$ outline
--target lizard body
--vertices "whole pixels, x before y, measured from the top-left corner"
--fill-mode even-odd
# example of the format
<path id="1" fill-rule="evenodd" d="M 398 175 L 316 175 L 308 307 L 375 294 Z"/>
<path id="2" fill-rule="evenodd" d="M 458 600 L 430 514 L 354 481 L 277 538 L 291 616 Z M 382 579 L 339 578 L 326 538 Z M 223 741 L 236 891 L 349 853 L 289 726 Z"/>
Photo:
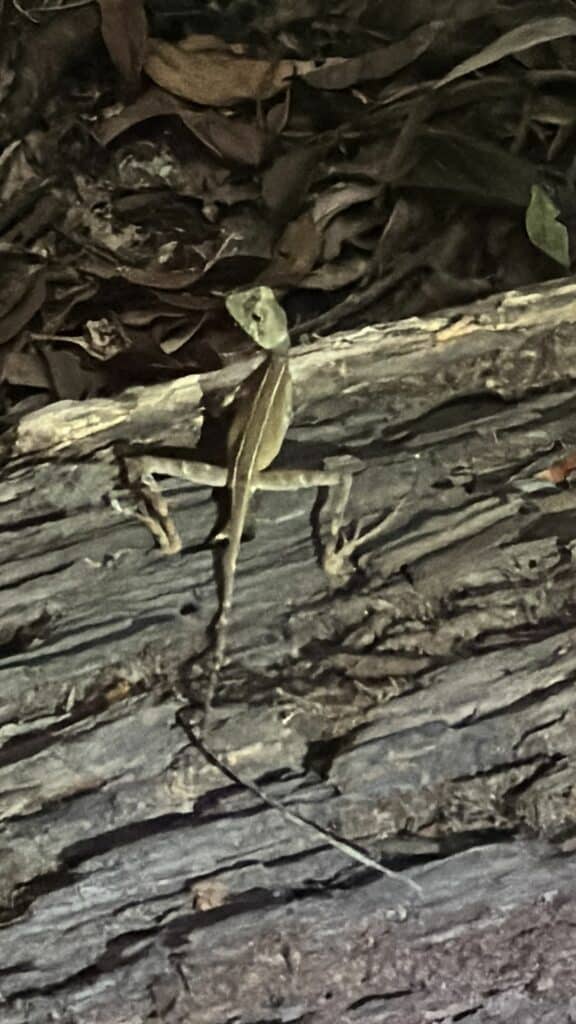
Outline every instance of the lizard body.
<path id="1" fill-rule="evenodd" d="M 221 582 L 206 706 L 209 707 L 224 662 L 238 558 L 251 498 L 256 490 L 294 490 L 311 487 L 327 487 L 333 489 L 337 499 L 331 519 L 331 532 L 324 551 L 323 566 L 330 575 L 338 575 L 341 566 L 339 534 L 343 514 L 351 484 L 351 470 L 268 470 L 282 446 L 292 415 L 292 384 L 290 372 L 290 342 L 285 313 L 270 288 L 262 286 L 230 294 L 225 301 L 228 310 L 237 322 L 267 354 L 265 360 L 248 379 L 239 396 L 227 439 L 227 468 L 206 463 L 154 456 L 144 456 L 128 459 L 137 475 L 146 482 L 146 494 L 154 514 L 142 517 L 167 553 L 179 551 L 180 541 L 164 502 L 153 485 L 150 475 L 159 474 L 182 477 L 204 485 L 226 488 L 228 493 L 228 514 L 226 523 L 215 539 L 225 541 L 221 564 Z"/>
<path id="2" fill-rule="evenodd" d="M 217 622 L 211 685 L 216 685 L 224 657 L 233 596 L 237 562 L 251 498 L 258 485 L 258 475 L 273 461 L 281 447 L 291 419 L 291 382 L 288 353 L 289 344 L 287 336 L 286 341 L 271 351 L 258 375 L 259 379 L 251 401 L 241 403 L 232 423 L 228 439 L 229 472 L 226 485 L 229 493 L 230 506 L 227 525 L 216 538 L 227 541 L 222 560 L 222 588 Z"/>
<path id="3" fill-rule="evenodd" d="M 204 710 L 208 712 L 223 663 L 239 552 L 251 498 L 256 490 L 292 490 L 309 487 L 329 487 L 335 491 L 330 534 L 324 551 L 323 566 L 330 575 L 338 574 L 345 558 L 360 541 L 357 535 L 346 543 L 340 540 L 340 528 L 352 478 L 352 468 L 328 470 L 271 470 L 267 468 L 280 451 L 291 419 L 292 389 L 289 361 L 290 344 L 285 315 L 269 288 L 259 287 L 228 296 L 226 307 L 240 325 L 269 354 L 249 380 L 249 386 L 240 397 L 227 439 L 228 468 L 184 460 L 145 456 L 130 460 L 141 477 L 156 473 L 183 477 L 205 485 L 227 488 L 229 499 L 228 519 L 218 538 L 226 541 L 222 562 L 222 583 L 218 615 L 216 619 L 212 669 Z M 309 830 L 350 858 L 388 877 L 396 878 L 414 893 L 421 894 L 421 887 L 411 878 L 397 875 L 358 847 L 289 809 L 266 793 L 260 786 L 234 771 L 222 757 L 217 757 L 196 734 L 187 718 L 179 714 L 178 719 L 192 742 L 232 781 L 247 788 L 293 823 Z M 163 502 L 152 493 L 152 506 L 158 518 L 147 522 L 166 551 L 178 551 L 179 538 Z"/>

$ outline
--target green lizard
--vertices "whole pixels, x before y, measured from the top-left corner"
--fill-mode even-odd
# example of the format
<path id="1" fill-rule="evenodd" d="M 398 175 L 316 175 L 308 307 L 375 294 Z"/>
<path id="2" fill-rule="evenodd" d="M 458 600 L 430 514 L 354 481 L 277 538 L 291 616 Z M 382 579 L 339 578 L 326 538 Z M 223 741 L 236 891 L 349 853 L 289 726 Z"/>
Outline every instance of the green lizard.
<path id="1" fill-rule="evenodd" d="M 227 541 L 222 563 L 222 591 L 216 625 L 210 686 L 205 705 L 208 711 L 224 660 L 228 627 L 239 551 L 251 497 L 256 490 L 292 490 L 318 486 L 336 489 L 329 539 L 324 551 L 323 564 L 328 573 L 339 572 L 343 558 L 359 543 L 357 538 L 340 543 L 340 527 L 352 479 L 351 470 L 268 470 L 269 466 L 280 450 L 290 422 L 292 407 L 292 390 L 289 363 L 290 342 L 285 314 L 269 288 L 263 286 L 230 295 L 226 301 L 227 309 L 239 324 L 268 355 L 249 382 L 237 407 L 228 436 L 228 467 L 220 467 L 204 463 L 149 456 L 131 460 L 141 475 L 157 474 L 179 476 L 202 484 L 229 489 L 228 522 L 217 538 Z M 384 866 L 358 846 L 317 825 L 270 796 L 259 786 L 236 771 L 220 756 L 214 753 L 198 735 L 185 714 L 180 712 L 178 720 L 193 743 L 232 781 L 250 790 L 291 822 L 306 829 L 348 857 L 398 882 L 420 897 L 422 890 L 417 882 Z M 154 506 L 162 523 L 148 522 L 166 550 L 176 551 L 179 541 L 163 503 L 156 501 Z"/>
<path id="2" fill-rule="evenodd" d="M 292 387 L 289 356 L 290 342 L 285 313 L 269 287 L 262 286 L 230 294 L 226 300 L 227 309 L 237 322 L 268 355 L 248 381 L 248 387 L 241 394 L 230 428 L 227 445 L 227 467 L 185 460 L 147 456 L 127 460 L 141 477 L 148 480 L 154 474 L 183 477 L 194 482 L 215 487 L 226 487 L 229 495 L 228 521 L 216 538 L 226 543 L 222 559 L 222 582 L 218 614 L 216 620 L 209 693 L 205 704 L 209 705 L 224 662 L 238 557 L 251 499 L 256 490 L 293 490 L 312 487 L 328 487 L 336 490 L 330 533 L 324 552 L 323 565 L 329 573 L 334 574 L 339 550 L 339 529 L 351 484 L 351 472 L 339 470 L 268 470 L 270 465 L 281 449 L 292 415 Z M 156 498 L 153 504 L 161 525 L 147 517 L 147 522 L 167 552 L 178 551 L 179 541 L 164 504 Z"/>

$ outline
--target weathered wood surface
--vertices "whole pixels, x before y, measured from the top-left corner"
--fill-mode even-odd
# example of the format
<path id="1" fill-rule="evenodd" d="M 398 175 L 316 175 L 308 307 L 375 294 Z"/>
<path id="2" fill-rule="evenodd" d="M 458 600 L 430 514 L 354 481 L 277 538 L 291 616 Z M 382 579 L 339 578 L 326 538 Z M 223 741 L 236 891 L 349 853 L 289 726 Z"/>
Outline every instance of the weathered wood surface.
<path id="1" fill-rule="evenodd" d="M 181 555 L 164 558 L 141 523 L 117 510 L 129 501 L 111 447 L 117 441 L 140 443 L 199 436 L 201 396 L 244 374 L 244 368 L 132 392 L 113 400 L 58 404 L 28 417 L 14 432 L 0 490 L 2 549 L 0 620 L 1 811 L 0 880 L 4 927 L 0 932 L 1 1019 L 9 1024 L 62 1020 L 85 1023 L 284 1021 L 409 1024 L 431 1021 L 574 1021 L 576 1013 L 575 834 L 576 510 L 573 495 L 536 477 L 576 441 L 576 284 L 558 281 L 537 290 L 497 297 L 471 308 L 319 341 L 295 352 L 296 416 L 282 460 L 289 465 L 319 465 L 323 457 L 348 452 L 365 462 L 354 483 L 348 521 L 366 530 L 396 510 L 388 528 L 358 551 L 356 572 L 342 589 L 331 590 L 317 564 L 309 527 L 314 494 L 264 494 L 258 506 L 256 536 L 241 554 L 227 668 L 216 711 L 212 747 L 276 798 L 359 845 L 401 874 L 397 883 L 359 866 L 225 779 L 174 723 L 179 704 L 174 688 L 185 664 L 192 693 L 202 695 L 206 629 L 216 609 L 212 554 L 202 546 L 215 519 L 210 491 L 170 480 L 165 487 L 185 545 Z M 405 873 L 423 887 L 421 899 L 401 884 Z"/>

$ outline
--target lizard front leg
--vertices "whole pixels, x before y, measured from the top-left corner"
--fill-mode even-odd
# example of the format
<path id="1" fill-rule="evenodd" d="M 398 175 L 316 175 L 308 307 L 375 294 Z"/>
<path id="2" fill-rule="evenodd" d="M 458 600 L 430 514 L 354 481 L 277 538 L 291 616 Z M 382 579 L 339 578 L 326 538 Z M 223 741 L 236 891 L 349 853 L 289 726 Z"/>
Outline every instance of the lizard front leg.
<path id="1" fill-rule="evenodd" d="M 214 487 L 225 487 L 227 478 L 227 469 L 212 464 L 152 455 L 128 456 L 123 459 L 130 485 L 142 502 L 145 511 L 132 513 L 149 529 L 161 550 L 166 554 L 177 554 L 181 549 L 181 541 L 167 503 L 154 477 L 158 475 L 186 479 L 199 485 Z"/>
<path id="2" fill-rule="evenodd" d="M 347 541 L 342 536 L 345 513 L 354 475 L 363 465 L 357 460 L 338 457 L 329 461 L 324 469 L 310 470 L 284 469 L 263 471 L 256 474 L 252 483 L 252 491 L 292 491 L 311 488 L 328 488 L 328 498 L 324 508 L 329 520 L 327 540 L 321 544 L 322 551 L 321 564 L 326 573 L 333 579 L 346 575 L 346 565 L 355 549 L 366 537 L 355 531 Z M 165 553 L 172 554 L 181 548 L 170 541 L 177 533 L 165 501 L 162 497 L 153 478 L 154 474 L 184 479 L 199 485 L 220 488 L 227 487 L 228 473 L 225 467 L 170 457 L 154 456 L 139 456 L 126 458 L 131 475 L 141 480 L 140 489 L 147 488 L 152 495 L 151 505 L 158 518 L 146 514 L 141 517 Z M 368 532 L 367 539 L 375 532 L 380 532 L 383 524 L 377 530 Z"/>
<path id="3" fill-rule="evenodd" d="M 260 474 L 255 485 L 255 489 L 277 491 L 310 488 L 328 489 L 328 497 L 323 506 L 323 510 L 328 519 L 328 534 L 325 541 L 319 534 L 318 538 L 321 550 L 320 562 L 327 575 L 331 578 L 340 578 L 349 574 L 348 565 L 353 548 L 342 537 L 346 509 L 352 485 L 354 473 L 359 471 L 363 465 L 359 460 L 337 456 L 325 462 L 325 468 L 317 470 L 268 470 Z"/>

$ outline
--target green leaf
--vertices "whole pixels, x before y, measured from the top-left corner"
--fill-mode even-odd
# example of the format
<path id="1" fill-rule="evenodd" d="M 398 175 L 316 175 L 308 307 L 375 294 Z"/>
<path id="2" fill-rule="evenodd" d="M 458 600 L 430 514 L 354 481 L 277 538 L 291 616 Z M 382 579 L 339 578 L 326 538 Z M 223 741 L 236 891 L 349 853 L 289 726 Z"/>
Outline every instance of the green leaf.
<path id="1" fill-rule="evenodd" d="M 532 244 L 566 269 L 570 267 L 569 240 L 566 227 L 557 220 L 559 210 L 554 201 L 547 191 L 539 185 L 532 185 L 530 202 L 526 211 L 526 228 L 528 236 Z"/>

